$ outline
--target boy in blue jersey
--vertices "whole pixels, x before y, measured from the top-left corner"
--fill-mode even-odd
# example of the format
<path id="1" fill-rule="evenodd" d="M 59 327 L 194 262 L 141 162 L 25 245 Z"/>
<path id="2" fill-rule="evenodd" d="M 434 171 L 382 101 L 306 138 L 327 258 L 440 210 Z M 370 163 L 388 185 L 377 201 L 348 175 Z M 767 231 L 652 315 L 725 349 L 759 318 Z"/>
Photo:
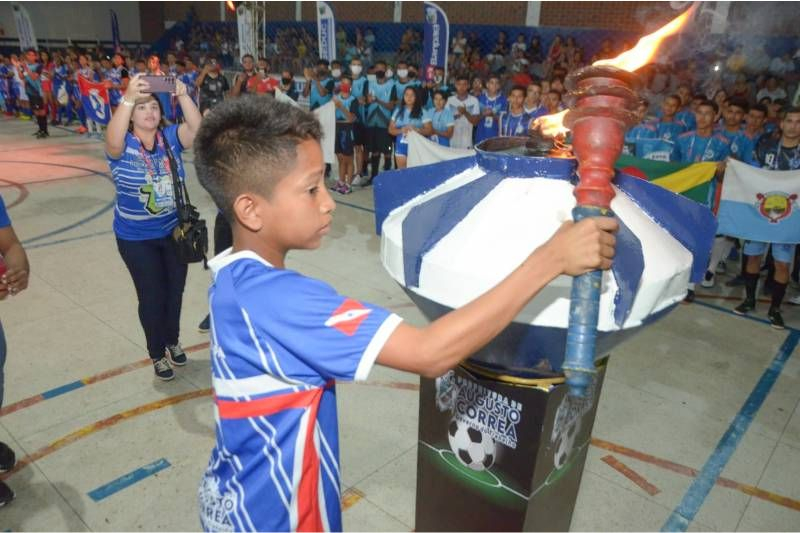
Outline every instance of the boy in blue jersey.
<path id="1" fill-rule="evenodd" d="M 615 246 L 616 221 L 606 217 L 566 223 L 549 241 L 536 250 L 504 280 L 481 297 L 420 329 L 406 324 L 397 315 L 372 304 L 345 297 L 329 285 L 285 268 L 285 256 L 292 249 L 316 249 L 330 230 L 335 204 L 325 187 L 320 125 L 312 114 L 285 103 L 248 98 L 225 101 L 205 118 L 195 145 L 198 178 L 232 225 L 234 246 L 209 262 L 215 277 L 208 294 L 212 318 L 211 353 L 217 440 L 199 490 L 200 518 L 205 530 L 313 531 L 342 530 L 335 380 L 365 380 L 375 363 L 431 377 L 437 377 L 488 342 L 507 325 L 544 286 L 560 274 L 577 275 L 596 268 L 609 269 Z"/>
<path id="2" fill-rule="evenodd" d="M 623 154 L 636 155 L 637 141 L 641 139 L 654 139 L 657 135 L 656 128 L 652 123 L 646 120 L 646 116 L 649 108 L 649 102 L 646 100 L 641 100 L 637 106 L 636 114 L 640 122 L 626 131 L 624 139 Z"/>
<path id="3" fill-rule="evenodd" d="M 480 108 L 481 118 L 477 125 L 476 132 L 476 143 L 499 135 L 499 118 L 501 113 L 507 109 L 508 105 L 507 99 L 500 92 L 500 77 L 496 74 L 491 74 L 487 80 L 486 91 L 478 97 Z"/>
<path id="4" fill-rule="evenodd" d="M 498 132 L 500 136 L 526 136 L 531 126 L 532 116 L 524 110 L 524 102 L 526 94 L 526 88 L 520 85 L 511 88 L 508 99 L 508 110 L 501 113 L 500 117 L 498 118 L 499 128 Z"/>
<path id="5" fill-rule="evenodd" d="M 676 114 L 680 105 L 680 97 L 677 95 L 669 95 L 664 100 L 662 104 L 662 115 L 660 119 L 653 123 L 656 129 L 656 138 L 666 141 L 674 143 L 679 135 L 687 131 L 686 127 L 683 122 L 677 121 Z"/>
<path id="6" fill-rule="evenodd" d="M 748 103 L 737 99 L 728 99 L 725 103 L 723 114 L 722 125 L 715 131 L 726 137 L 731 144 L 742 129 L 742 122 L 744 117 L 748 110 Z"/>
<path id="7" fill-rule="evenodd" d="M 731 141 L 731 157 L 752 165 L 756 165 L 755 153 L 755 149 L 765 132 L 763 128 L 767 113 L 766 107 L 762 105 L 757 104 L 750 107 L 747 111 L 745 117 L 745 125 Z"/>

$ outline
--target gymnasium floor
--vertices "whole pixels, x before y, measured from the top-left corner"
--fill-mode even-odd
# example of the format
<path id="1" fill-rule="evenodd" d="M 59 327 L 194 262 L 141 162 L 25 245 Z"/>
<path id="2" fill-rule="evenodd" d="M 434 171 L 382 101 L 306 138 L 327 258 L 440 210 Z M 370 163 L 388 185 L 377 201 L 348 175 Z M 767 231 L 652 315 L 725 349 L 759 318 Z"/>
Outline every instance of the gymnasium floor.
<path id="1" fill-rule="evenodd" d="M 132 283 L 117 252 L 111 225 L 114 193 L 100 143 L 54 127 L 49 140 L 34 140 L 32 123 L 3 119 L 0 123 L 0 191 L 33 265 L 29 290 L 0 304 L 0 315 L 8 340 L 4 407 L 0 415 L 0 437 L 17 451 L 21 466 L 5 477 L 18 498 L 0 511 L 0 530 L 197 530 L 199 523 L 195 493 L 213 442 L 208 339 L 195 329 L 205 314 L 209 275 L 196 265 L 190 268 L 182 317 L 182 342 L 191 359 L 171 383 L 156 381 L 145 351 Z M 678 507 L 692 531 L 800 530 L 800 356 L 794 354 L 800 331 L 800 309 L 784 305 L 788 330 L 774 331 L 765 323 L 766 303 L 751 320 L 730 314 L 741 289 L 701 290 L 696 304 L 683 307 L 618 349 L 611 358 L 571 529 L 578 530 L 659 530 Z M 339 386 L 344 525 L 349 531 L 410 531 L 414 526 L 418 378 L 377 366 L 366 384 Z M 289 267 L 330 282 L 347 295 L 376 302 L 421 325 L 423 318 L 380 266 L 373 218 L 371 188 L 341 198 L 331 233 L 320 251 L 291 253 Z M 189 166 L 191 195 L 209 221 L 215 211 Z"/>

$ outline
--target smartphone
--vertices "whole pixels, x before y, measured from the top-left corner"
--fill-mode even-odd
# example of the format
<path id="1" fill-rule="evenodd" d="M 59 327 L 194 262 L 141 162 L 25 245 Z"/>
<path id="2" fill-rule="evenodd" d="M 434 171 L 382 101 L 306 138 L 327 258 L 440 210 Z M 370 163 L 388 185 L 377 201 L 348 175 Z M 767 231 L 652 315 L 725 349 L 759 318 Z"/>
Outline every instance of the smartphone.
<path id="1" fill-rule="evenodd" d="M 176 77 L 168 75 L 164 76 L 155 76 L 147 75 L 140 78 L 149 84 L 149 90 L 142 92 L 149 93 L 175 93 L 176 89 Z"/>

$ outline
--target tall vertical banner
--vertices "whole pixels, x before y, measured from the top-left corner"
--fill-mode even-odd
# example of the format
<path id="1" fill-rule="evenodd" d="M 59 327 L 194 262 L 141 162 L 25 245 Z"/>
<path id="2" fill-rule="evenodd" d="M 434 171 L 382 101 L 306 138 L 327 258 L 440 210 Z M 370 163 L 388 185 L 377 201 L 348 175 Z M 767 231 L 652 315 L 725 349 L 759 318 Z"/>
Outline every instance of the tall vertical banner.
<path id="1" fill-rule="evenodd" d="M 432 2 L 424 2 L 424 29 L 423 62 L 424 76 L 426 81 L 431 81 L 434 77 L 434 68 L 440 67 L 445 69 L 445 80 L 447 76 L 447 63 L 449 44 L 449 22 L 445 12 L 436 4 Z"/>
<path id="2" fill-rule="evenodd" d="M 319 55 L 320 59 L 331 61 L 336 60 L 336 47 L 335 24 L 334 14 L 330 3 L 326 1 L 317 1 L 317 17 L 318 35 Z"/>
<path id="3" fill-rule="evenodd" d="M 12 3 L 11 5 L 17 30 L 21 50 L 26 50 L 31 48 L 38 49 L 37 41 L 35 36 L 34 29 L 27 11 L 23 6 L 17 3 Z"/>
<path id="4" fill-rule="evenodd" d="M 254 29 L 253 16 L 253 12 L 243 4 L 238 6 L 236 10 L 237 18 L 240 62 L 245 55 L 249 54 L 256 58 L 256 37 Z"/>
<path id="5" fill-rule="evenodd" d="M 114 10 L 110 10 L 111 22 L 111 27 L 112 39 L 113 47 L 115 52 L 121 52 L 121 44 L 119 27 L 118 20 L 117 16 Z"/>

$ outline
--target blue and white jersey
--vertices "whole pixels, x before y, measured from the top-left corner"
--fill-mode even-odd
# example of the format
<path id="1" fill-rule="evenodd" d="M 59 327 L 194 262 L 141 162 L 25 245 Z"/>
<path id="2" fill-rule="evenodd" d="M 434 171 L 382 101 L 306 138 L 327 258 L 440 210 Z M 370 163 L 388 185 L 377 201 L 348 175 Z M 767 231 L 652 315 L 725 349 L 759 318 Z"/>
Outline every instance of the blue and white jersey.
<path id="1" fill-rule="evenodd" d="M 646 121 L 644 121 L 626 131 L 624 139 L 623 153 L 629 155 L 636 155 L 636 144 L 639 139 L 651 139 L 657 137 L 657 131 L 655 125 Z"/>
<path id="2" fill-rule="evenodd" d="M 402 319 L 387 310 L 342 296 L 327 284 L 292 271 L 275 268 L 251 250 L 232 253 L 230 249 L 209 261 L 215 280 L 209 290 L 211 326 L 211 362 L 215 404 L 216 443 L 198 491 L 202 528 L 212 531 L 342 531 L 337 413 L 334 380 L 365 380 L 381 350 Z"/>
<path id="3" fill-rule="evenodd" d="M 665 122 L 660 119 L 652 123 L 656 130 L 656 137 L 663 140 L 671 142 L 675 142 L 679 136 L 687 131 L 685 124 L 677 120 L 677 118 L 670 122 Z"/>
<path id="4" fill-rule="evenodd" d="M 454 126 L 455 120 L 451 109 L 447 105 L 440 111 L 435 109 L 426 111 L 432 123 L 432 127 L 435 132 L 431 135 L 430 140 L 437 143 L 442 146 L 450 146 L 449 138 L 437 134 L 436 132 L 446 132 L 449 128 Z"/>
<path id="5" fill-rule="evenodd" d="M 723 126 L 720 127 L 715 129 L 713 133 L 718 134 L 724 136 L 731 144 L 737 136 L 744 128 L 740 128 L 733 132 L 729 131 Z"/>
<path id="6" fill-rule="evenodd" d="M 698 135 L 697 131 L 690 131 L 679 136 L 676 142 L 676 160 L 685 163 L 690 163 L 716 161 L 722 161 L 730 154 L 730 144 L 724 136 L 715 134 L 705 137 Z"/>
<path id="7" fill-rule="evenodd" d="M 759 166 L 756 157 L 756 147 L 764 134 L 763 131 L 751 136 L 745 130 L 741 130 L 734 138 L 731 142 L 730 149 L 732 158 L 736 159 L 755 166 Z"/>
<path id="8" fill-rule="evenodd" d="M 405 89 L 410 86 L 410 87 L 421 88 L 421 82 L 417 79 L 409 79 L 405 82 L 398 81 L 400 80 L 395 78 L 394 82 L 396 94 L 398 101 L 398 105 L 404 105 L 402 100 Z M 424 96 L 418 93 L 418 97 L 422 98 Z"/>
<path id="9" fill-rule="evenodd" d="M 368 105 L 366 126 L 384 128 L 388 127 L 392 111 L 377 102 L 374 102 Z M 395 82 L 388 80 L 383 83 L 378 82 L 369 85 L 369 94 L 384 102 L 395 100 L 399 97 L 395 89 Z"/>
<path id="10" fill-rule="evenodd" d="M 0 64 L 0 94 L 2 94 L 4 98 L 9 98 L 11 95 L 10 86 L 8 76 L 10 74 L 10 70 L 5 64 Z"/>
<path id="11" fill-rule="evenodd" d="M 114 67 L 106 71 L 106 78 L 111 81 L 112 84 L 116 86 L 121 86 L 123 78 L 129 78 L 127 68 L 121 67 Z M 121 100 L 122 94 L 120 89 L 109 89 L 108 91 L 111 106 L 118 106 Z"/>
<path id="12" fill-rule="evenodd" d="M 329 102 L 333 96 L 335 85 L 334 79 L 331 77 L 327 77 L 319 82 L 328 93 L 322 97 L 317 86 L 317 82 L 313 80 L 308 81 L 311 85 L 309 96 L 310 110 L 316 109 Z"/>
<path id="13" fill-rule="evenodd" d="M 178 125 L 171 125 L 163 129 L 163 141 L 155 143 L 152 153 L 145 149 L 137 137 L 130 132 L 126 134 L 124 151 L 118 160 L 106 155 L 116 188 L 116 201 L 113 225 L 114 233 L 121 239 L 135 241 L 162 238 L 170 234 L 178 222 L 175 204 L 174 189 L 166 150 L 160 146 L 166 140 L 177 163 L 180 180 L 185 178 L 181 154 L 183 148 L 177 135 Z"/>
<path id="14" fill-rule="evenodd" d="M 341 102 L 347 110 L 357 116 L 358 116 L 358 111 L 359 105 L 356 96 L 351 93 L 347 98 L 343 98 L 341 92 L 333 98 L 337 101 Z M 336 122 L 351 122 L 340 108 L 336 106 L 335 113 Z"/>
<path id="15" fill-rule="evenodd" d="M 432 121 L 431 117 L 420 109 L 420 116 L 416 118 L 411 117 L 411 112 L 406 106 L 396 108 L 392 115 L 392 119 L 396 128 L 401 129 L 406 126 L 411 126 L 415 128 L 422 128 L 424 124 Z M 398 155 L 407 155 L 407 146 L 408 142 L 405 134 L 402 133 L 395 136 L 395 145 Z"/>
<path id="16" fill-rule="evenodd" d="M 4 228 L 10 226 L 11 224 L 3 198 L 0 195 L 0 228 Z"/>
<path id="17" fill-rule="evenodd" d="M 695 130 L 697 126 L 696 121 L 695 113 L 690 109 L 684 109 L 684 110 L 677 112 L 675 116 L 675 120 L 683 124 L 685 128 L 684 131 L 690 131 Z"/>
<path id="18" fill-rule="evenodd" d="M 500 94 L 491 99 L 485 91 L 478 98 L 480 106 L 481 118 L 476 127 L 476 143 L 491 137 L 495 137 L 499 135 L 499 117 L 501 113 L 507 110 L 508 103 L 506 97 Z M 491 109 L 495 116 L 483 116 L 483 112 L 487 109 Z"/>
<path id="19" fill-rule="evenodd" d="M 522 136 L 527 135 L 533 117 L 526 112 L 516 115 L 509 111 L 507 112 L 503 112 L 500 117 L 499 134 L 501 136 Z"/>

